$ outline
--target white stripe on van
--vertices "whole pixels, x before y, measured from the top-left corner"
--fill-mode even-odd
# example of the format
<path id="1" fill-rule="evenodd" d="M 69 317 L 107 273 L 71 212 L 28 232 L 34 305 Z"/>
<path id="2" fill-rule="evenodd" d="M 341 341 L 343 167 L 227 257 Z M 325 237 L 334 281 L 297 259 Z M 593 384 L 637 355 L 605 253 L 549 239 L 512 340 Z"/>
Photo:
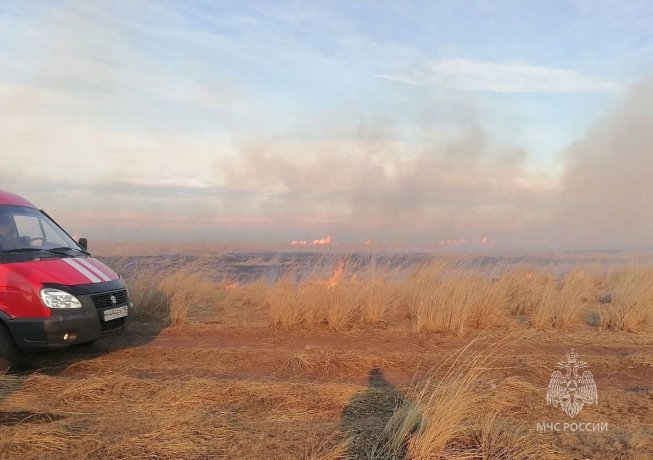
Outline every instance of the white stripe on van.
<path id="1" fill-rule="evenodd" d="M 86 267 L 104 281 L 111 281 L 111 279 L 98 268 L 96 267 L 92 264 L 86 259 L 82 258 L 76 258 L 75 261 L 82 265 Z"/>
<path id="2" fill-rule="evenodd" d="M 61 259 L 82 274 L 88 278 L 88 279 L 94 283 L 100 282 L 100 279 L 96 277 L 96 276 L 81 265 L 74 259 Z"/>

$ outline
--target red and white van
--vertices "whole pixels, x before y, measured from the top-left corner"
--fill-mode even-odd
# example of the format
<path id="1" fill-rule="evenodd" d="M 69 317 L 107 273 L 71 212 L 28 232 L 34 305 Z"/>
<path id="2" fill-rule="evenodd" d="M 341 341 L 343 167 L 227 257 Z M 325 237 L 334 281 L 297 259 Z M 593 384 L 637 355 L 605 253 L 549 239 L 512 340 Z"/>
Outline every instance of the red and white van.
<path id="1" fill-rule="evenodd" d="M 118 332 L 127 326 L 133 306 L 130 302 L 126 285 L 121 277 L 87 252 L 87 243 L 84 238 L 77 242 L 44 212 L 22 197 L 0 190 L 0 372 L 7 370 L 16 364 L 22 353 L 60 348 L 75 344 L 89 344 L 107 334 Z"/>

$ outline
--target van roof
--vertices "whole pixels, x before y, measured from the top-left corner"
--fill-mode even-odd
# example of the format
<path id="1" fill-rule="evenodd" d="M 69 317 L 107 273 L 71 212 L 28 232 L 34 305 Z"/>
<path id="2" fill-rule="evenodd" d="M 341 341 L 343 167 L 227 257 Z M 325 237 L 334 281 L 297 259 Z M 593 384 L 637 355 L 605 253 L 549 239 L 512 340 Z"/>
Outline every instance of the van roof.
<path id="1" fill-rule="evenodd" d="M 20 196 L 0 189 L 0 205 L 12 205 L 28 207 L 37 209 L 35 205 Z"/>

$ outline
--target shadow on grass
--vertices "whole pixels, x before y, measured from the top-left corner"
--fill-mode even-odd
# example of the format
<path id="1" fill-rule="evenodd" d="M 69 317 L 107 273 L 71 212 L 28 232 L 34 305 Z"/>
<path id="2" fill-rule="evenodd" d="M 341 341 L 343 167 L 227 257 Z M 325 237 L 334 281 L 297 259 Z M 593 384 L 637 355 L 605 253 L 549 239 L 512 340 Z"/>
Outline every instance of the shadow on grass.
<path id="1" fill-rule="evenodd" d="M 407 453 L 407 440 L 400 440 L 399 445 L 391 438 L 398 436 L 388 427 L 392 426 L 391 421 L 399 409 L 406 406 L 409 402 L 406 397 L 385 378 L 381 369 L 373 367 L 368 374 L 368 386 L 366 390 L 353 396 L 342 412 L 341 425 L 341 431 L 348 444 L 347 459 L 403 460 L 408 458 Z"/>

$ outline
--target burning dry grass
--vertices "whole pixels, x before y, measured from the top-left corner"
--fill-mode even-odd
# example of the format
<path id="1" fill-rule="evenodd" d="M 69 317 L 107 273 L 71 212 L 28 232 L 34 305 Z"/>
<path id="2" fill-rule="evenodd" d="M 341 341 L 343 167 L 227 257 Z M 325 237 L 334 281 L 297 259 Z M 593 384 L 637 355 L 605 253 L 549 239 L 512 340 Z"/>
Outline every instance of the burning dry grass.
<path id="1" fill-rule="evenodd" d="M 440 262 L 431 267 L 410 269 L 358 274 L 331 286 L 311 281 L 295 282 L 293 278 L 287 277 L 268 289 L 266 298 L 270 325 L 286 330 L 297 329 L 318 329 L 345 330 L 357 327 L 397 327 L 403 323 L 406 329 L 419 333 L 434 332 L 457 335 L 499 326 L 512 327 L 521 323 L 540 329 L 569 330 L 586 322 L 588 315 L 600 316 L 599 328 L 632 332 L 644 332 L 650 329 L 653 310 L 653 267 L 642 267 L 609 274 L 589 267 L 578 267 L 564 274 L 551 271 L 507 267 L 490 273 L 477 269 L 450 268 Z"/>
<path id="2" fill-rule="evenodd" d="M 397 283 L 379 279 L 360 282 L 348 280 L 332 286 L 319 284 L 312 280 L 296 283 L 287 277 L 269 289 L 267 299 L 270 325 L 284 329 L 305 328 L 305 329 L 326 328 L 332 330 L 343 330 L 351 328 L 354 324 L 369 325 L 383 325 L 388 319 L 388 314 L 397 308 Z"/>
<path id="3" fill-rule="evenodd" d="M 173 327 L 145 346 L 121 349 L 110 347 L 100 356 L 94 354 L 54 375 L 0 376 L 0 437 L 0 458 L 43 458 L 198 459 L 217 458 L 388 459 L 497 459 L 622 458 L 649 458 L 651 403 L 647 377 L 633 378 L 633 370 L 649 370 L 653 364 L 644 346 L 650 343 L 652 268 L 644 266 L 625 268 L 611 273 L 582 267 L 566 272 L 534 267 L 500 267 L 490 270 L 464 268 L 453 263 L 436 261 L 428 264 L 385 269 L 374 266 L 347 267 L 335 278 L 317 272 L 309 277 L 287 276 L 276 283 L 262 281 L 231 287 L 201 264 L 164 271 L 144 265 L 127 278 L 137 310 L 136 325 L 158 320 Z M 598 413 L 619 430 L 590 437 L 535 432 L 534 423 L 557 415 L 544 404 L 544 391 L 561 344 L 547 340 L 552 333 L 583 344 L 583 340 L 604 341 L 590 361 L 601 392 L 601 406 L 579 416 L 592 420 Z M 483 330 L 484 337 L 499 337 L 514 329 L 535 344 L 498 345 L 488 338 L 450 352 L 468 340 L 462 337 Z M 630 345 L 603 358 L 614 338 Z M 607 388 L 607 374 L 633 381 L 616 382 L 626 389 Z M 587 313 L 596 314 L 596 323 L 586 322 Z M 575 334 L 586 330 L 584 340 Z M 359 379 L 368 373 L 367 385 Z"/>
<path id="4" fill-rule="evenodd" d="M 165 323 L 175 325 L 227 311 L 237 304 L 244 312 L 240 322 L 250 322 L 247 311 L 264 314 L 270 326 L 283 330 L 304 330 L 401 329 L 418 333 L 442 333 L 458 336 L 495 327 L 513 328 L 519 325 L 546 330 L 567 330 L 590 323 L 599 329 L 640 333 L 650 331 L 653 323 L 653 267 L 644 265 L 614 269 L 610 272 L 592 265 L 579 266 L 561 271 L 557 267 L 500 265 L 489 269 L 468 267 L 460 261 L 436 258 L 418 265 L 380 267 L 374 262 L 353 266 L 340 257 L 331 276 L 324 274 L 324 260 L 315 267 L 290 270 L 276 282 L 262 280 L 241 284 L 219 277 L 211 271 L 209 260 L 201 260 L 165 271 L 158 270 L 152 264 L 131 269 L 128 284 L 139 316 L 150 320 L 165 318 Z M 235 322 L 237 314 L 228 318 Z"/>

